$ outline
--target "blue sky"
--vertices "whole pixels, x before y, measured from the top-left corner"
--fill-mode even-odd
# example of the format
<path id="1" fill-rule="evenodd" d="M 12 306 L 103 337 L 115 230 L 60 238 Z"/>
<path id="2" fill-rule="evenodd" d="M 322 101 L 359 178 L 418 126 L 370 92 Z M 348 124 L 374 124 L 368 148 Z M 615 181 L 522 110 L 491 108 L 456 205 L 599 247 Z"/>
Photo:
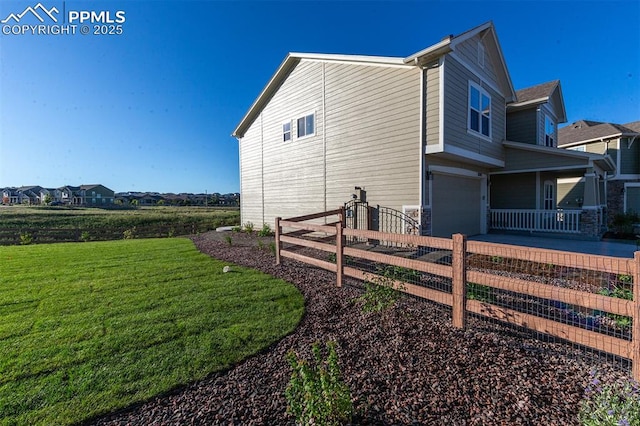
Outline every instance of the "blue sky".
<path id="1" fill-rule="evenodd" d="M 463 1 L 379 2 L 281 1 L 105 1 L 39 0 L 45 8 L 69 11 L 93 11 L 126 12 L 121 35 L 79 34 L 56 35 L 0 34 L 0 187 L 38 184 L 46 187 L 101 183 L 117 191 L 197 192 L 239 192 L 238 148 L 231 133 L 289 51 L 394 56 L 407 56 L 439 41 L 445 35 L 459 33 L 492 19 L 516 90 L 554 79 L 561 79 L 569 122 L 585 119 L 623 123 L 640 119 L 640 1 L 520 2 Z M 39 1 L 1 1 L 0 20 L 36 6 Z M 33 16 L 24 16 L 21 23 L 38 24 Z"/>

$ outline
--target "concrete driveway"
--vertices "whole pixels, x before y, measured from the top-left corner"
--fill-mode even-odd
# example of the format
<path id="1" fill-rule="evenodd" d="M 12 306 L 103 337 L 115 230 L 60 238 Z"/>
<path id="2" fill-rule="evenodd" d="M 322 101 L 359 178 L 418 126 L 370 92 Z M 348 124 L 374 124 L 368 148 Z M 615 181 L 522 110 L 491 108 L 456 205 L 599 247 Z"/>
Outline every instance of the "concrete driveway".
<path id="1" fill-rule="evenodd" d="M 634 253 L 638 248 L 635 242 L 599 241 L 587 241 L 557 238 L 551 238 L 516 235 L 490 234 L 471 236 L 468 240 L 532 247 L 582 253 L 593 254 L 617 257 L 634 257 Z"/>

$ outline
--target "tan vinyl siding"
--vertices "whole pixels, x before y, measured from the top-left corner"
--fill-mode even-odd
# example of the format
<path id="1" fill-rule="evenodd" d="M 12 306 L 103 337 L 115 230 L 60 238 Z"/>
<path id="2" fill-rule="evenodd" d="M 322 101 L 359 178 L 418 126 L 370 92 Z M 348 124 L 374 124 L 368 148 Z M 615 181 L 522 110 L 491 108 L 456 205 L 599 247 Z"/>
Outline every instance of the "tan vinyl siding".
<path id="1" fill-rule="evenodd" d="M 536 173 L 521 173 L 523 174 L 499 175 L 495 175 L 491 176 L 490 195 L 491 207 L 495 209 L 536 209 Z"/>
<path id="2" fill-rule="evenodd" d="M 504 160 L 502 142 L 505 138 L 505 99 L 481 81 L 453 58 L 448 56 L 445 61 L 444 124 L 444 143 L 475 153 L 481 154 L 499 160 Z M 487 91 L 491 97 L 491 142 L 468 132 L 468 103 L 469 81 L 473 81 Z"/>
<path id="3" fill-rule="evenodd" d="M 620 142 L 620 174 L 640 174 L 640 140 L 635 140 L 629 148 L 629 138 L 622 138 Z"/>
<path id="4" fill-rule="evenodd" d="M 425 73 L 426 120 L 427 145 L 438 145 L 440 138 L 439 108 L 440 102 L 440 73 L 439 62 L 435 61 L 427 66 Z"/>
<path id="5" fill-rule="evenodd" d="M 335 208 L 349 200 L 355 186 L 362 186 L 366 191 L 367 200 L 371 204 L 378 204 L 402 210 L 402 205 L 419 205 L 420 129 L 420 70 L 389 67 L 370 67 L 358 65 L 327 63 L 325 68 L 327 169 L 327 208 Z"/>
<path id="6" fill-rule="evenodd" d="M 590 143 L 586 145 L 586 152 L 601 154 L 603 154 L 607 153 L 607 144 L 603 142 L 596 142 L 594 143 Z M 613 154 L 612 150 L 615 150 L 616 146 L 616 142 L 611 142 L 609 148 L 610 148 L 609 153 L 610 155 L 614 155 Z M 615 157 L 613 157 L 614 159 L 615 161 Z"/>
<path id="7" fill-rule="evenodd" d="M 296 216 L 324 210 L 323 126 L 322 105 L 322 63 L 301 61 L 285 81 L 262 112 L 263 123 L 264 158 L 263 165 L 265 222 L 272 225 L 277 216 Z M 315 113 L 315 136 L 297 137 L 297 119 Z M 291 121 L 292 140 L 283 142 L 282 125 L 283 121 Z M 256 223 L 258 227 L 263 223 Z"/>
<path id="8" fill-rule="evenodd" d="M 479 74 L 484 80 L 495 82 L 497 78 L 493 63 L 489 56 L 489 47 L 484 45 L 479 35 L 478 35 L 460 44 L 456 48 L 456 52 L 462 59 L 476 67 Z M 482 43 L 484 47 L 484 67 L 481 67 L 478 60 L 479 56 L 478 51 L 478 44 Z"/>
<path id="9" fill-rule="evenodd" d="M 537 122 L 537 113 L 535 108 L 507 113 L 507 119 L 506 138 L 510 141 L 526 143 L 532 144 L 536 144 L 537 136 L 536 132 Z"/>
<path id="10" fill-rule="evenodd" d="M 245 135 L 239 142 L 240 149 L 241 173 L 241 218 L 242 224 L 249 222 L 259 225 L 263 223 L 263 209 L 262 204 L 263 198 L 262 187 L 263 183 L 262 178 L 262 150 L 260 126 L 261 120 L 259 116 L 247 131 Z"/>

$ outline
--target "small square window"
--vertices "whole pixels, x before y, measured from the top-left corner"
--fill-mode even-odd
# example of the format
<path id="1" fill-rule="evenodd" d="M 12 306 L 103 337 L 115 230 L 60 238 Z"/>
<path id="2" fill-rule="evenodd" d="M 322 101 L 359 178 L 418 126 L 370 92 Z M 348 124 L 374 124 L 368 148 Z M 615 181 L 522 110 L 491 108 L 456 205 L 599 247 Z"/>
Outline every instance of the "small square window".
<path id="1" fill-rule="evenodd" d="M 291 122 L 285 122 L 287 123 L 283 123 L 282 127 L 283 135 L 283 140 L 284 142 L 292 140 L 291 139 Z"/>

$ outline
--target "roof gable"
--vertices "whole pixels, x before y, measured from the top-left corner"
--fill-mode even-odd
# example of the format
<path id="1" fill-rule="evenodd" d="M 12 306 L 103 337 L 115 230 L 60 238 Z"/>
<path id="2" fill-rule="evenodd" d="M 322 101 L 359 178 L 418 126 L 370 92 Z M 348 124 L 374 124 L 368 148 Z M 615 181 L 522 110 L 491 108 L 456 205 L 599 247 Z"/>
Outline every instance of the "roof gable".
<path id="1" fill-rule="evenodd" d="M 562 93 L 560 81 L 556 80 L 519 90 L 516 93 L 517 97 L 516 101 L 508 106 L 508 109 L 513 110 L 525 108 L 539 105 L 543 103 L 549 103 L 555 106 L 555 111 L 558 122 L 562 123 L 566 122 L 566 110 Z"/>
<path id="2" fill-rule="evenodd" d="M 402 58 L 396 57 L 367 56 L 359 55 L 324 54 L 302 53 L 297 53 L 293 52 L 288 54 L 275 73 L 245 115 L 234 131 L 232 135 L 237 138 L 241 138 L 259 115 L 263 109 L 295 67 L 303 60 L 307 60 L 325 62 L 338 62 L 355 63 L 364 65 L 379 66 L 408 66 L 404 63 Z"/>
<path id="3" fill-rule="evenodd" d="M 483 46 L 488 57 L 492 62 L 492 66 L 495 71 L 497 82 L 507 102 L 513 102 L 516 98 L 515 91 L 509 74 L 501 47 L 492 20 L 478 26 L 456 36 L 451 35 L 444 38 L 438 43 L 405 58 L 405 63 L 413 63 L 417 65 L 425 64 L 426 62 L 450 52 L 456 52 L 459 46 L 477 36 L 483 42 Z"/>

